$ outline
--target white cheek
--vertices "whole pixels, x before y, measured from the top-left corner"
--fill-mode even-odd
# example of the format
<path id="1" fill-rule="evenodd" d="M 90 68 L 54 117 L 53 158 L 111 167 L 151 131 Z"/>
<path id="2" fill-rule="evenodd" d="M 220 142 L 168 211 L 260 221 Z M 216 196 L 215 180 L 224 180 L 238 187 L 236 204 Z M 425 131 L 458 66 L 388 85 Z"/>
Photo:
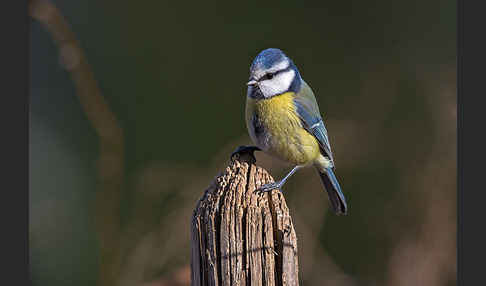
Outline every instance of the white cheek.
<path id="1" fill-rule="evenodd" d="M 284 91 L 288 90 L 290 87 L 294 78 L 295 74 L 294 70 L 288 70 L 290 71 L 283 72 L 277 75 L 273 80 L 277 81 L 279 86 L 282 86 L 284 89 Z"/>
<path id="2" fill-rule="evenodd" d="M 290 71 L 283 72 L 276 75 L 273 79 L 264 81 L 260 83 L 260 87 L 264 96 L 269 97 L 283 93 L 287 91 L 292 83 L 293 80 L 296 73 L 292 70 L 288 70 Z"/>

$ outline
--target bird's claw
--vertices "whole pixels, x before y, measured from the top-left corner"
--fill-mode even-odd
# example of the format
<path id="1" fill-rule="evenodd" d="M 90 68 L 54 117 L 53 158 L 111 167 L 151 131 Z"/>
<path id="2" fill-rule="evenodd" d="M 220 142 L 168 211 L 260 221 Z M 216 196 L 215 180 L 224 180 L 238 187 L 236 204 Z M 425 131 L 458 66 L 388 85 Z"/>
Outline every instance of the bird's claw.
<path id="1" fill-rule="evenodd" d="M 231 160 L 233 160 L 234 156 L 238 154 L 241 158 L 241 155 L 246 154 L 250 156 L 250 159 L 251 163 L 255 163 L 256 161 L 256 159 L 254 153 L 256 151 L 261 151 L 261 149 L 259 147 L 255 146 L 240 146 L 231 154 L 230 159 Z"/>
<path id="2" fill-rule="evenodd" d="M 279 183 L 274 182 L 272 183 L 268 183 L 262 186 L 255 191 L 258 193 L 262 193 L 269 192 L 273 190 L 278 189 L 281 187 Z"/>

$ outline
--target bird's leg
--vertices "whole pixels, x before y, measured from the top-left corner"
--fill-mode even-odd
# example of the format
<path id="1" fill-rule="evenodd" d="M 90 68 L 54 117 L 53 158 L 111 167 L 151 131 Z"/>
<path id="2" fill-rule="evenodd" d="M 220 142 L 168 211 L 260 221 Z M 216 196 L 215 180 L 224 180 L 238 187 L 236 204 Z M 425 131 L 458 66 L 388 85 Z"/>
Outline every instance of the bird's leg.
<path id="1" fill-rule="evenodd" d="M 258 192 L 267 192 L 271 191 L 275 189 L 279 189 L 284 185 L 288 178 L 292 175 L 299 169 L 303 167 L 304 166 L 298 165 L 297 165 L 282 179 L 280 181 L 266 184 L 260 187 L 257 191 Z"/>
<path id="2" fill-rule="evenodd" d="M 251 157 L 252 161 L 252 163 L 255 163 L 256 161 L 254 154 L 255 151 L 261 151 L 261 149 L 259 147 L 255 146 L 240 146 L 231 154 L 230 159 L 231 161 L 235 155 L 238 154 L 241 156 L 243 154 L 247 154 Z"/>

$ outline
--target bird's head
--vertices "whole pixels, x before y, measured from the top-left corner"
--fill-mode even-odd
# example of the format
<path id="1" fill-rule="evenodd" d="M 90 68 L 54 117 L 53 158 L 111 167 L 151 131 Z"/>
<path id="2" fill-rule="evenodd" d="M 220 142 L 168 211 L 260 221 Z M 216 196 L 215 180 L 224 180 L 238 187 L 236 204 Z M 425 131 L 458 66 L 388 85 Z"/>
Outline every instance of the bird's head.
<path id="1" fill-rule="evenodd" d="M 260 52 L 254 60 L 250 68 L 250 79 L 249 77 L 247 96 L 252 98 L 259 99 L 271 98 L 272 97 L 290 91 L 296 92 L 299 90 L 302 79 L 298 70 L 290 58 L 287 57 L 280 49 L 270 48 Z"/>

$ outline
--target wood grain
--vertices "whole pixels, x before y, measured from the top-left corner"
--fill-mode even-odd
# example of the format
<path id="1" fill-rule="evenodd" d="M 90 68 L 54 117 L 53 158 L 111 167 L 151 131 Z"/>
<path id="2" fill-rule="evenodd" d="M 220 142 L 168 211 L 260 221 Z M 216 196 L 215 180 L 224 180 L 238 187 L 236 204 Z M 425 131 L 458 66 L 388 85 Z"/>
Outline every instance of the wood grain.
<path id="1" fill-rule="evenodd" d="M 240 285 L 244 286 L 263 285 L 271 286 L 276 285 L 299 285 L 298 270 L 297 238 L 289 211 L 282 193 L 278 190 L 263 194 L 255 192 L 257 188 L 264 184 L 274 181 L 267 171 L 253 163 L 249 156 L 236 154 L 222 173 L 216 177 L 197 204 L 192 216 L 191 229 L 191 256 L 192 286 L 209 285 Z"/>

